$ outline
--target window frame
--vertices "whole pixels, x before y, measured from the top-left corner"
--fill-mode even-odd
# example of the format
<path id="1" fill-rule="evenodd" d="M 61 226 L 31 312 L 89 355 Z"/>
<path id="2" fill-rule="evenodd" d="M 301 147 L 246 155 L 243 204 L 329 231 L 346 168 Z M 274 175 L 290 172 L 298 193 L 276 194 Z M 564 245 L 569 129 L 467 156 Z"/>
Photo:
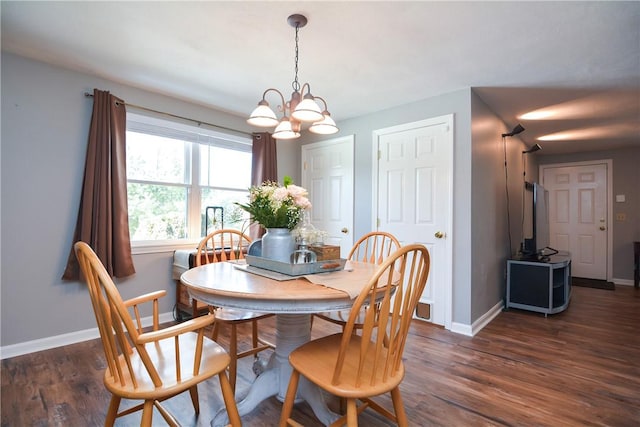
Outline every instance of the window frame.
<path id="1" fill-rule="evenodd" d="M 196 125 L 140 113 L 127 111 L 127 117 L 126 132 L 130 131 L 165 137 L 173 138 L 188 142 L 184 150 L 185 161 L 184 184 L 127 178 L 127 182 L 167 186 L 184 187 L 187 191 L 187 201 L 186 230 L 188 236 L 199 236 L 182 239 L 150 240 L 131 240 L 132 254 L 171 252 L 177 249 L 192 249 L 203 239 L 200 235 L 201 225 L 201 197 L 203 188 L 209 188 L 219 190 L 245 191 L 241 189 L 218 186 L 200 185 L 200 151 L 195 144 L 208 145 L 252 153 L 252 138 L 246 135 L 234 134 L 230 132 L 223 132 L 203 123 Z"/>

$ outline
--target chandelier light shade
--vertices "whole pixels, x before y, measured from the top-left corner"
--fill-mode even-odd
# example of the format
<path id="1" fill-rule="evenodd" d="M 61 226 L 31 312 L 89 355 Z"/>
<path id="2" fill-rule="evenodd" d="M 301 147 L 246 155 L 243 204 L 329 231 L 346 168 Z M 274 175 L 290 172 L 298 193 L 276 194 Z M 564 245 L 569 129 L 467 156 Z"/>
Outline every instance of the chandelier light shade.
<path id="1" fill-rule="evenodd" d="M 313 133 L 320 134 L 335 134 L 338 130 L 334 120 L 331 118 L 329 112 L 325 110 L 323 113 L 323 120 L 314 123 L 310 126 L 309 131 Z"/>
<path id="2" fill-rule="evenodd" d="M 296 106 L 295 110 L 291 114 L 293 118 L 299 121 L 308 122 L 313 122 L 318 121 L 323 119 L 323 116 L 319 107 L 311 94 L 307 94 L 301 102 Z"/>
<path id="3" fill-rule="evenodd" d="M 299 137 L 300 135 L 299 131 L 294 131 L 292 124 L 288 117 L 284 116 L 276 127 L 273 133 L 273 137 L 277 139 L 294 139 Z"/>
<path id="4" fill-rule="evenodd" d="M 271 127 L 276 126 L 279 122 L 275 114 L 266 101 L 262 100 L 259 104 L 257 108 L 252 112 L 250 118 L 246 121 L 252 125 L 262 127 Z"/>
<path id="5" fill-rule="evenodd" d="M 273 137 L 277 139 L 294 139 L 300 137 L 300 133 L 303 123 L 311 123 L 308 131 L 318 134 L 333 134 L 339 130 L 327 109 L 326 101 L 321 97 L 312 95 L 309 83 L 304 83 L 301 88 L 298 79 L 298 31 L 307 24 L 307 19 L 304 15 L 295 14 L 288 17 L 287 21 L 295 30 L 295 76 L 292 84 L 293 92 L 289 101 L 285 101 L 284 94 L 275 88 L 270 88 L 265 91 L 258 105 L 253 111 L 247 121 L 251 125 L 261 127 L 275 127 Z M 272 92 L 276 93 L 281 98 L 277 109 L 283 116 L 279 119 L 266 100 L 266 95 Z M 322 109 L 317 102 L 322 101 Z"/>

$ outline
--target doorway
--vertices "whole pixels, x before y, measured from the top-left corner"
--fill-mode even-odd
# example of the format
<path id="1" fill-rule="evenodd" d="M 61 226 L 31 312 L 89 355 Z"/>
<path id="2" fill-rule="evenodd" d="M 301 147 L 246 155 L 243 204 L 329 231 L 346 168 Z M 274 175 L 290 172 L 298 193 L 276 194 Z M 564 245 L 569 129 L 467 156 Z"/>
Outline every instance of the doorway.
<path id="1" fill-rule="evenodd" d="M 541 184 L 549 191 L 549 213 L 550 245 L 557 250 L 570 252 L 572 260 L 572 276 L 600 280 L 610 280 L 612 275 L 612 259 L 611 255 L 612 235 L 609 229 L 611 221 L 611 190 L 612 160 L 601 160 L 599 161 L 540 165 Z"/>
<path id="2" fill-rule="evenodd" d="M 350 135 L 316 143 L 301 146 L 302 162 L 302 186 L 308 190 L 311 204 L 311 223 L 316 229 L 328 232 L 324 243 L 340 246 L 341 257 L 347 257 L 353 243 L 354 191 L 354 136 Z"/>
<path id="3" fill-rule="evenodd" d="M 420 301 L 417 317 L 451 329 L 452 309 L 452 254 L 451 233 L 452 227 L 453 115 L 447 115 L 374 131 L 374 142 L 373 223 L 379 230 L 392 233 L 399 239 L 401 244 L 416 243 L 424 244 L 430 252 L 431 268 L 428 281 Z"/>

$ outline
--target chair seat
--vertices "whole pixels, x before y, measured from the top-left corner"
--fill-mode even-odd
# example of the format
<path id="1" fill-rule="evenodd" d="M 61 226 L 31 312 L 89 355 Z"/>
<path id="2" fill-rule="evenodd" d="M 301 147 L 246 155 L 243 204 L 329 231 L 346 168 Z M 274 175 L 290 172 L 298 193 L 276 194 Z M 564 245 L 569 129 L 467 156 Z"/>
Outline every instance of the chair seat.
<path id="1" fill-rule="evenodd" d="M 216 308 L 214 311 L 216 321 L 224 322 L 229 323 L 236 322 L 240 323 L 249 321 L 258 320 L 269 317 L 274 315 L 270 313 L 266 313 L 250 311 L 224 307 L 226 308 Z"/>
<path id="2" fill-rule="evenodd" d="M 361 363 L 358 357 L 360 353 L 360 347 L 362 340 L 361 336 L 352 336 L 343 369 L 340 384 L 332 385 L 332 378 L 341 344 L 343 333 L 338 333 L 311 341 L 299 347 L 290 354 L 289 359 L 291 365 L 310 381 L 320 386 L 328 392 L 339 397 L 356 398 L 372 396 L 388 392 L 400 384 L 404 376 L 404 367 L 402 362 L 396 374 L 383 380 L 385 369 L 372 363 L 364 363 L 361 377 L 366 378 L 376 377 L 375 385 L 371 386 L 368 381 L 364 381 L 360 384 L 356 384 L 356 378 L 359 373 L 357 368 Z"/>
<path id="3" fill-rule="evenodd" d="M 145 345 L 146 350 L 163 383 L 161 387 L 155 387 L 138 353 L 134 351 L 131 356 L 131 364 L 138 387 L 134 387 L 123 355 L 119 356 L 120 368 L 126 380 L 123 386 L 120 381 L 115 381 L 109 369 L 105 370 L 104 383 L 107 389 L 113 393 L 129 399 L 162 399 L 158 396 L 173 396 L 225 370 L 231 360 L 225 349 L 215 342 L 205 337 L 203 341 L 203 355 L 198 373 L 194 376 L 193 371 L 194 356 L 196 352 L 197 334 L 192 332 L 179 335 L 180 366 L 181 380 L 176 382 L 176 362 L 174 338 L 169 338 Z"/>
<path id="4" fill-rule="evenodd" d="M 104 426 L 113 426 L 116 419 L 142 410 L 139 426 L 149 427 L 153 425 L 153 413 L 157 410 L 168 425 L 178 425 L 177 420 L 160 402 L 188 390 L 196 416 L 200 411 L 198 384 L 217 375 L 230 422 L 234 427 L 242 426 L 230 382 L 225 371 L 230 365 L 231 357 L 221 346 L 204 336 L 206 328 L 215 322 L 214 316 L 210 314 L 160 329 L 159 324 L 159 299 L 166 295 L 166 290 L 150 292 L 123 300 L 112 278 L 92 248 L 85 241 L 74 242 L 74 250 L 88 288 L 104 352 L 106 366 L 103 382 L 111 397 L 104 422 Z M 145 333 L 142 325 L 140 306 L 152 306 L 153 327 Z M 139 404 L 120 411 L 120 404 L 123 399 L 144 400 Z"/>
<path id="5" fill-rule="evenodd" d="M 352 304 L 352 313 L 358 313 L 369 305 L 360 334 L 354 334 L 356 316 L 352 314 L 347 319 L 342 332 L 314 340 L 302 345 L 290 353 L 289 358 L 292 370 L 280 418 L 280 426 L 301 425 L 291 417 L 301 375 L 324 391 L 339 397 L 346 410 L 346 415 L 333 422 L 330 426 L 358 426 L 358 414 L 369 408 L 402 427 L 409 425 L 402 400 L 400 386 L 405 374 L 403 355 L 412 316 L 426 285 L 430 264 L 429 252 L 425 246 L 420 244 L 409 244 L 396 250 L 381 263 Z M 379 399 L 371 399 L 386 393 L 390 394 L 393 412 Z"/>

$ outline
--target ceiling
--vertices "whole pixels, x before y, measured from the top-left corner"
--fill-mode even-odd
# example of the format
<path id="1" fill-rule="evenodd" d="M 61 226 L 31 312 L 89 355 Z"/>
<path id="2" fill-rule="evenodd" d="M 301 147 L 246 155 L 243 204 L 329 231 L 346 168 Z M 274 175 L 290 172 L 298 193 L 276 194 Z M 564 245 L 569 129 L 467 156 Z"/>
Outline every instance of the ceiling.
<path id="1" fill-rule="evenodd" d="M 299 33 L 299 82 L 310 82 L 313 94 L 323 96 L 336 122 L 439 95 L 471 86 L 510 128 L 520 122 L 527 130 L 518 136 L 529 146 L 539 142 L 546 154 L 640 146 L 640 2 L 435 2 L 361 1 L 313 2 L 299 1 L 99 2 L 1 1 L 2 50 L 244 116 L 253 110 L 266 88 L 274 87 L 289 95 L 294 72 L 294 30 L 285 20 L 292 13 L 304 13 L 310 22 Z M 534 111 L 551 113 L 543 120 L 524 119 L 520 115 Z M 539 136 L 564 133 L 565 139 L 558 141 L 538 141 Z"/>

